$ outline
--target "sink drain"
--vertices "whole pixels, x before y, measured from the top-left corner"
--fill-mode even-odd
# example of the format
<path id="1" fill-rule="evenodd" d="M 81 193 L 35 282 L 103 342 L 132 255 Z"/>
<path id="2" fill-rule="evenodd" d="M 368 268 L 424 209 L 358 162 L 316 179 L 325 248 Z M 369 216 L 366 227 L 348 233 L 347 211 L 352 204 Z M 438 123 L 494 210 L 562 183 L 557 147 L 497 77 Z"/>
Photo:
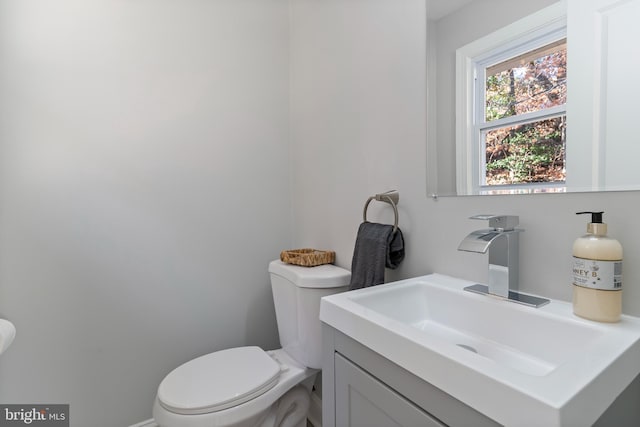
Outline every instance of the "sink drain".
<path id="1" fill-rule="evenodd" d="M 465 349 L 474 353 L 478 353 L 476 349 L 468 345 L 462 344 L 458 344 L 456 345 L 464 349 Z"/>

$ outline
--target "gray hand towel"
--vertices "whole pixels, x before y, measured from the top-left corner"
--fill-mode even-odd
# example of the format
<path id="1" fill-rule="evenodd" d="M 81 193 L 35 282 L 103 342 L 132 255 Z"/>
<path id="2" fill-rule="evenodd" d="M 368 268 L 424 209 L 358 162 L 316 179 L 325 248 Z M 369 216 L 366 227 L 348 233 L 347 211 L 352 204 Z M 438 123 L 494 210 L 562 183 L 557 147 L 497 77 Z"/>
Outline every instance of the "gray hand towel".
<path id="1" fill-rule="evenodd" d="M 392 225 L 386 225 L 368 222 L 363 222 L 359 228 L 356 240 L 352 262 L 352 272 L 350 286 L 351 290 L 380 284 L 384 282 L 385 267 L 395 269 L 404 258 L 404 242 L 402 233 L 399 227 L 394 234 Z"/>

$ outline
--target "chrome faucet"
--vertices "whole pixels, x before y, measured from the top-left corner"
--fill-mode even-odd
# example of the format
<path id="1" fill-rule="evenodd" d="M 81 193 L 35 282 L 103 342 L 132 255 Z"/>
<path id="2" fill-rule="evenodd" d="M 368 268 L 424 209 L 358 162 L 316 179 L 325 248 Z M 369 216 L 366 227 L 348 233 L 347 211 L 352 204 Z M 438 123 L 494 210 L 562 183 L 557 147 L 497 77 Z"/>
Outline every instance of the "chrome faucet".
<path id="1" fill-rule="evenodd" d="M 525 231 L 516 227 L 519 222 L 519 216 L 503 215 L 476 215 L 469 218 L 477 220 L 488 220 L 490 228 L 478 230 L 471 233 L 460 243 L 458 250 L 471 252 L 482 253 L 489 251 L 489 269 L 488 286 L 479 284 L 468 286 L 465 290 L 478 293 L 495 295 L 516 302 L 537 307 L 546 304 L 549 300 L 525 294 L 518 292 L 519 268 L 519 233 Z"/>

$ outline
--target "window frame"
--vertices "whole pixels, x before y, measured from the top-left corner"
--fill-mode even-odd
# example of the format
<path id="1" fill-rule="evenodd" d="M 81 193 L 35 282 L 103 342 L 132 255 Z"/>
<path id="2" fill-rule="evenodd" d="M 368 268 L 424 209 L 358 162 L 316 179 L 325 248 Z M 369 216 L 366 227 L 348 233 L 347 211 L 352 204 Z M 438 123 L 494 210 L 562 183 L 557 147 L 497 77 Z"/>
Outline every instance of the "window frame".
<path id="1" fill-rule="evenodd" d="M 561 1 L 539 11 L 460 48 L 456 52 L 456 186 L 457 194 L 481 194 L 499 192 L 520 192 L 555 191 L 562 191 L 563 183 L 551 183 L 519 184 L 511 186 L 482 186 L 486 158 L 481 153 L 481 134 L 485 131 L 514 124 L 531 122 L 560 116 L 566 113 L 566 104 L 534 112 L 504 118 L 485 123 L 485 69 L 490 66 L 566 37 L 567 6 L 565 1 Z"/>

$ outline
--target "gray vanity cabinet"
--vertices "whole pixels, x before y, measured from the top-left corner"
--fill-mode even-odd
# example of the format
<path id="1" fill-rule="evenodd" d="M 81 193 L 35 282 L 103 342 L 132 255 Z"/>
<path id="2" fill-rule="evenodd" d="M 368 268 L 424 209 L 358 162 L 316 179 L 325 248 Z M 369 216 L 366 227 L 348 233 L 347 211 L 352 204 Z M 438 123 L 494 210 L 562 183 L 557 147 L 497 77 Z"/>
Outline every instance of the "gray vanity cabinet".
<path id="1" fill-rule="evenodd" d="M 496 427 L 497 423 L 414 375 L 331 327 L 323 324 L 323 427 L 444 427 L 448 426 L 457 427 Z"/>
<path id="2" fill-rule="evenodd" d="M 444 425 L 438 421 L 383 383 L 347 359 L 336 353 L 335 358 L 335 391 L 336 425 L 347 427 L 388 427 L 392 426 L 413 427 L 417 426 L 434 427 L 443 427 Z"/>
<path id="3" fill-rule="evenodd" d="M 499 424 L 354 340 L 328 325 L 323 324 L 323 369 L 322 373 L 323 427 L 443 427 L 495 427 Z M 640 425 L 640 406 L 637 402 L 640 395 L 640 374 L 603 414 L 593 427 L 636 427 Z M 538 426 L 535 420 L 526 418 L 527 414 L 523 414 L 523 426 Z"/>

